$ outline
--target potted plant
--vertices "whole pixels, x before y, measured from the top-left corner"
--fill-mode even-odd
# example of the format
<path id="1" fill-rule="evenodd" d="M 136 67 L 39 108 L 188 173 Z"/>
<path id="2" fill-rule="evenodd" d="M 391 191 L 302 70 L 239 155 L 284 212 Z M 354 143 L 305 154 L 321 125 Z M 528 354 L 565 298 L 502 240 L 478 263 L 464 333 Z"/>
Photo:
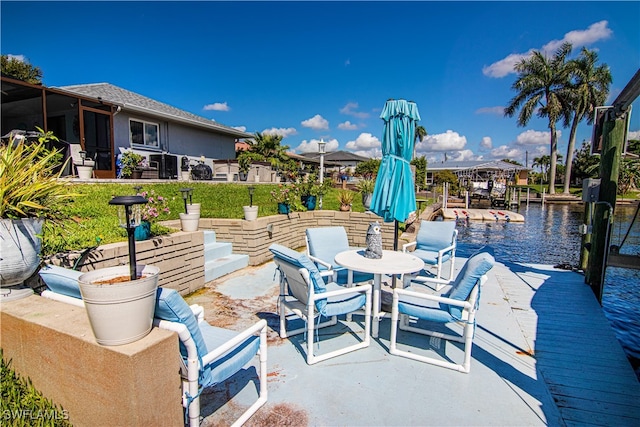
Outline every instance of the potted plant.
<path id="1" fill-rule="evenodd" d="M 248 206 L 243 206 L 243 208 L 245 220 L 254 220 L 257 218 L 258 212 L 258 206 L 253 206 L 252 201 L 253 203 L 253 195 L 255 190 L 255 186 L 250 186 L 248 187 L 249 197 L 249 202 L 250 202 Z"/>
<path id="2" fill-rule="evenodd" d="M 151 225 L 157 221 L 158 219 L 170 214 L 167 199 L 151 190 L 151 191 L 136 194 L 146 199 L 148 201 L 144 205 L 140 205 L 140 210 L 141 222 L 135 229 L 134 234 L 135 240 L 139 241 L 149 239 L 151 236 Z"/>
<path id="3" fill-rule="evenodd" d="M 277 189 L 271 191 L 271 195 L 273 199 L 278 205 L 278 213 L 283 214 L 288 214 L 291 210 L 292 206 L 296 200 L 296 187 L 293 185 L 287 185 L 279 184 Z"/>
<path id="4" fill-rule="evenodd" d="M 87 180 L 92 178 L 93 169 L 95 162 L 91 160 L 87 161 L 86 159 L 87 151 L 82 150 L 78 153 L 82 162 L 75 164 L 79 179 Z"/>
<path id="5" fill-rule="evenodd" d="M 77 195 L 68 191 L 69 183 L 58 179 L 64 168 L 55 173 L 62 156 L 56 149 L 50 150 L 46 147 L 47 140 L 56 139 L 50 131 L 46 133 L 38 127 L 40 134 L 37 142 L 30 142 L 10 137 L 8 142 L 0 142 L 0 192 L 2 199 L 0 206 L 0 269 L 0 286 L 2 290 L 2 301 L 13 300 L 29 296 L 34 292 L 21 284 L 36 271 L 39 265 L 42 229 L 44 221 L 57 222 L 67 217 L 62 209 L 63 205 Z"/>
<path id="6" fill-rule="evenodd" d="M 338 200 L 340 204 L 340 211 L 350 211 L 353 201 L 354 196 L 354 192 L 350 190 L 340 190 L 338 193 Z"/>
<path id="7" fill-rule="evenodd" d="M 252 160 L 248 153 L 244 152 L 238 156 L 238 165 L 239 173 L 238 177 L 240 181 L 247 181 L 248 175 L 251 168 Z"/>
<path id="8" fill-rule="evenodd" d="M 149 201 L 141 196 L 119 196 L 111 199 L 108 204 L 117 206 L 120 225 L 128 231 L 129 265 L 97 269 L 83 274 L 78 279 L 79 286 L 90 323 L 97 342 L 102 345 L 122 345 L 141 339 L 151 331 L 160 270 L 155 266 L 137 264 L 134 235 L 136 226 L 141 219 L 139 206 L 145 205 Z"/>
<path id="9" fill-rule="evenodd" d="M 362 203 L 367 211 L 370 207 L 372 199 L 372 195 L 374 190 L 375 184 L 375 180 L 368 178 L 362 178 L 357 182 L 356 187 L 358 191 L 362 194 Z"/>
<path id="10" fill-rule="evenodd" d="M 141 155 L 130 150 L 127 150 L 122 154 L 121 159 L 121 177 L 126 178 L 140 179 L 142 175 L 141 168 L 145 161 L 145 157 Z"/>

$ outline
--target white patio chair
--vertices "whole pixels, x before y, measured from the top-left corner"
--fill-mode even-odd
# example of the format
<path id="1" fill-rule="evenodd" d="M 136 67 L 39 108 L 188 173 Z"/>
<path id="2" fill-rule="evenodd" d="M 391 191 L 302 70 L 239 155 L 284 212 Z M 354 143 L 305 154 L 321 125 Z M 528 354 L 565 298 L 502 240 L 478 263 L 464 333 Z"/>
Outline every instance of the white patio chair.
<path id="1" fill-rule="evenodd" d="M 431 266 L 436 266 L 436 279 L 442 279 L 442 264 L 448 261 L 450 261 L 449 282 L 454 278 L 455 256 L 457 237 L 458 231 L 455 229 L 456 225 L 455 221 L 426 221 L 422 220 L 415 241 L 403 245 L 403 252 L 409 252 L 409 248 L 415 247 L 413 254 L 421 259 L 427 264 Z M 436 281 L 435 285 L 438 292 L 448 281 L 441 283 Z M 414 280 L 428 281 L 428 276 L 416 276 Z"/>
<path id="2" fill-rule="evenodd" d="M 308 364 L 312 364 L 369 346 L 370 342 L 371 316 L 371 302 L 372 286 L 368 284 L 345 288 L 333 282 L 326 284 L 315 264 L 305 255 L 278 244 L 273 244 L 269 248 L 274 255 L 274 261 L 280 274 L 279 314 L 280 318 L 280 336 L 284 338 L 306 332 L 306 360 Z M 314 330 L 337 324 L 337 316 L 352 313 L 363 308 L 365 325 L 363 339 L 358 343 L 320 355 L 316 355 L 313 348 L 314 336 Z M 305 327 L 287 331 L 287 322 L 294 320 L 295 316 L 305 321 Z M 322 316 L 330 318 L 326 321 L 320 322 Z M 292 311 L 291 315 L 287 316 L 286 310 Z"/>
<path id="3" fill-rule="evenodd" d="M 214 327 L 205 322 L 203 307 L 196 305 L 189 306 L 174 289 L 158 288 L 153 326 L 176 332 L 181 343 L 180 350 L 182 363 L 181 374 L 183 386 L 182 405 L 186 410 L 185 415 L 190 427 L 200 426 L 200 394 L 203 389 L 223 382 L 235 375 L 257 355 L 259 359 L 258 375 L 259 379 L 258 398 L 235 422 L 232 426 L 240 426 L 250 418 L 267 400 L 267 322 L 263 319 L 241 332 Z M 52 266 L 47 266 L 38 273 L 48 288 L 41 295 L 48 298 L 84 308 L 78 284 L 78 278 L 83 272 Z"/>
<path id="4" fill-rule="evenodd" d="M 356 247 L 350 247 L 347 234 L 345 228 L 341 226 L 307 228 L 305 232 L 305 238 L 307 250 L 307 255 L 316 265 L 319 271 L 329 270 L 333 272 L 332 280 L 340 285 L 345 285 L 349 286 L 353 283 L 358 283 L 373 281 L 373 274 L 353 271 L 353 277 L 350 282 L 348 270 L 338 265 L 335 261 L 335 256 L 341 252 L 353 249 L 360 249 Z"/>
<path id="5" fill-rule="evenodd" d="M 485 246 L 469 258 L 453 282 L 451 289 L 445 295 L 435 295 L 423 292 L 411 287 L 403 289 L 398 288 L 394 289 L 393 297 L 391 326 L 390 349 L 391 354 L 467 373 L 470 371 L 471 352 L 475 326 L 475 317 L 478 305 L 481 286 L 487 279 L 486 273 L 492 268 L 495 262 L 492 248 Z M 435 337 L 440 339 L 462 343 L 464 348 L 464 361 L 459 364 L 450 361 L 428 357 L 417 353 L 398 349 L 397 343 L 398 327 L 402 330 Z M 455 323 L 462 325 L 464 331 L 459 336 L 435 331 L 417 326 L 420 321 L 440 324 Z"/>

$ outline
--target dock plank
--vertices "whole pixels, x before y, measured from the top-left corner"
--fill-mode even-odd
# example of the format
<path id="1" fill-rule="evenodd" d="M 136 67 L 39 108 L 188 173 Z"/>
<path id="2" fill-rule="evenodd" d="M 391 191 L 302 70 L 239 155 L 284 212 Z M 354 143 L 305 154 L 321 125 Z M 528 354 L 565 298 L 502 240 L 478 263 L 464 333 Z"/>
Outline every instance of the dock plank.
<path id="1" fill-rule="evenodd" d="M 552 269 L 548 266 L 509 263 L 505 269 L 496 271 L 496 275 L 512 308 L 523 334 L 531 343 L 537 367 L 559 409 L 561 416 L 567 425 L 640 425 L 640 385 L 607 319 L 589 287 L 585 285 L 583 276 L 578 273 Z M 513 273 L 517 276 L 518 280 L 514 280 Z"/>

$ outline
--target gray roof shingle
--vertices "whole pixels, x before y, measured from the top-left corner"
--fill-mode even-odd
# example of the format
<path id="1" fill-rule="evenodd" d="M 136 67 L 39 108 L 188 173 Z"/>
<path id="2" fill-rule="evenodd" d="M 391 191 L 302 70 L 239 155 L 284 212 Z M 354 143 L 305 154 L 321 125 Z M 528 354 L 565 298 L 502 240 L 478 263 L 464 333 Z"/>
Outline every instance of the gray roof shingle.
<path id="1" fill-rule="evenodd" d="M 93 84 L 87 84 L 56 87 L 56 89 L 67 91 L 79 95 L 102 100 L 114 104 L 119 105 L 125 110 L 129 109 L 138 112 L 145 112 L 152 115 L 157 115 L 170 118 L 175 120 L 205 127 L 219 132 L 236 136 L 242 138 L 251 138 L 251 134 L 220 124 L 214 121 L 149 98 L 117 86 L 107 83 L 97 83 Z"/>

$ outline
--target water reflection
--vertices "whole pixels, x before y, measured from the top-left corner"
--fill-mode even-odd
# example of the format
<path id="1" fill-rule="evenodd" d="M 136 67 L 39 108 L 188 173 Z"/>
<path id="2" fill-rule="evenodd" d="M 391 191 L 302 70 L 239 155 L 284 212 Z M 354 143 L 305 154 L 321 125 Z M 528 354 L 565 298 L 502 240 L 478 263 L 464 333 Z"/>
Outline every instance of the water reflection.
<path id="1" fill-rule="evenodd" d="M 466 257 L 485 244 L 490 244 L 494 247 L 497 260 L 504 261 L 549 264 L 568 264 L 578 267 L 580 254 L 581 236 L 581 224 L 583 223 L 584 209 L 581 204 L 548 204 L 544 206 L 531 204 L 527 207 L 522 207 L 519 212 L 526 218 L 524 223 L 458 221 L 458 230 L 459 254 Z M 632 357 L 640 360 L 640 270 L 623 269 L 609 267 L 606 272 L 603 296 L 603 309 L 624 349 Z M 611 238 L 611 244 L 620 245 L 633 219 L 636 210 L 635 206 L 617 206 Z M 627 254 L 640 254 L 640 225 L 637 220 L 631 228 L 628 236 L 619 253 Z"/>

